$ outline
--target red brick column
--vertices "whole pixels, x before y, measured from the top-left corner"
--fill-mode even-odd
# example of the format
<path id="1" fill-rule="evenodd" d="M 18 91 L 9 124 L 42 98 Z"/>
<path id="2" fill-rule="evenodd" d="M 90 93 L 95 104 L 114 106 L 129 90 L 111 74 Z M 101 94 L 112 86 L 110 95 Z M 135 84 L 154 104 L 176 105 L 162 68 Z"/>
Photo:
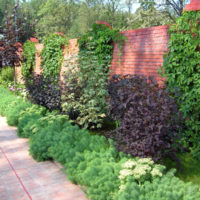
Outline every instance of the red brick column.
<path id="1" fill-rule="evenodd" d="M 41 61 L 42 59 L 40 55 L 42 51 L 42 50 L 44 47 L 44 45 L 39 43 L 38 43 L 35 45 L 36 49 L 36 64 L 34 69 L 33 72 L 38 75 L 41 75 L 43 70 L 41 66 Z"/>
<path id="2" fill-rule="evenodd" d="M 185 9 L 183 10 L 188 11 L 186 10 L 191 11 L 196 11 L 200 10 L 200 0 L 191 0 L 191 3 L 186 5 Z"/>

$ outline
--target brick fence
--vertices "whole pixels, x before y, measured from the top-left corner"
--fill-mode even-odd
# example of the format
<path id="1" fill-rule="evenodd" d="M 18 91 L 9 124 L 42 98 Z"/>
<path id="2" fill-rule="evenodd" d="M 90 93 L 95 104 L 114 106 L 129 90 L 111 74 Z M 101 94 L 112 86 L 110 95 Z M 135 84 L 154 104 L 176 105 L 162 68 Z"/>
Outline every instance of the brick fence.
<path id="1" fill-rule="evenodd" d="M 158 69 L 163 65 L 163 56 L 168 48 L 169 36 L 168 32 L 169 26 L 158 26 L 156 27 L 124 31 L 121 32 L 127 39 L 123 45 L 121 50 L 118 49 L 118 45 L 114 43 L 114 47 L 113 58 L 111 64 L 111 74 L 134 74 L 150 76 L 155 77 L 153 78 L 159 82 L 163 81 L 158 73 Z M 67 48 L 65 48 L 63 53 L 64 59 L 61 69 L 61 79 L 63 79 L 63 74 L 71 64 L 71 63 L 78 54 L 79 49 L 78 46 L 77 39 L 69 40 L 69 44 Z M 39 75 L 42 71 L 40 64 L 41 62 L 40 53 L 43 47 L 43 44 L 36 44 L 37 53 L 36 54 L 36 66 L 34 72 Z M 191 3 L 186 6 L 185 10 L 200 10 L 200 0 L 191 0 Z M 21 67 L 17 67 L 16 71 L 17 71 L 18 80 L 20 81 L 21 75 Z M 106 24 L 109 26 L 106 22 L 101 23 Z"/>
<path id="2" fill-rule="evenodd" d="M 158 81 L 162 80 L 158 74 L 157 75 L 158 68 L 162 66 L 164 52 L 167 50 L 169 38 L 169 35 L 167 34 L 168 28 L 167 26 L 160 26 L 154 27 L 149 28 L 126 31 L 120 32 L 127 38 L 120 51 L 118 48 L 118 44 L 114 44 L 114 48 L 113 57 L 111 64 L 111 74 L 143 74 L 147 76 L 152 76 Z M 65 67 L 70 65 L 72 60 L 77 56 L 79 50 L 78 47 L 77 39 L 69 40 L 69 44 L 67 48 L 65 48 L 63 53 L 64 59 L 63 64 L 61 68 L 61 79 L 63 79 L 63 73 L 68 69 Z M 41 59 L 40 54 L 43 48 L 43 44 L 36 44 L 37 53 L 36 54 L 36 65 L 34 71 L 37 75 L 42 73 L 41 63 Z M 16 72 L 17 72 L 18 82 L 21 78 L 21 67 L 17 67 Z"/>

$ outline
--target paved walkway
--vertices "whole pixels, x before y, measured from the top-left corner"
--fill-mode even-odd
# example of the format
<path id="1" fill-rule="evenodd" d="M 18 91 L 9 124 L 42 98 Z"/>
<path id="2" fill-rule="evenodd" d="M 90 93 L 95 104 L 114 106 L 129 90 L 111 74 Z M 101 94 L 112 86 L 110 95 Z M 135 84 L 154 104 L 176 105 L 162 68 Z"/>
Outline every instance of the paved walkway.
<path id="1" fill-rule="evenodd" d="M 0 200 L 87 200 L 83 191 L 77 186 L 69 182 L 66 178 L 66 176 L 59 165 L 59 164 L 52 162 L 37 162 L 32 159 L 28 152 L 29 147 L 27 139 L 22 139 L 17 137 L 16 132 L 16 128 L 10 127 L 6 124 L 6 119 L 0 116 Z"/>

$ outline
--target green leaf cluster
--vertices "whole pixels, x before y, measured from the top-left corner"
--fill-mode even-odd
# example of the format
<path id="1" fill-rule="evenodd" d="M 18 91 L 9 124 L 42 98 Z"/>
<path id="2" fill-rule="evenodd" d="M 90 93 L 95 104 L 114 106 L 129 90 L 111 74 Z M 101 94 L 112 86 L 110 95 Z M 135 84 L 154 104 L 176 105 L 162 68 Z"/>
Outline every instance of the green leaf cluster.
<path id="1" fill-rule="evenodd" d="M 21 97 L 17 96 L 19 97 L 13 96 L 13 94 L 11 92 L 4 88 L 0 87 L 0 115 L 6 116 L 8 124 L 12 126 L 17 126 L 19 121 L 20 113 L 21 111 L 25 110 L 32 105 L 30 103 L 26 101 Z"/>
<path id="2" fill-rule="evenodd" d="M 169 171 L 166 175 L 159 179 L 154 179 L 153 182 L 146 182 L 142 185 L 137 184 L 131 180 L 125 185 L 123 190 L 117 194 L 114 198 L 114 200 L 162 200 L 160 199 L 167 200 L 196 200 L 200 199 L 200 195 L 198 186 L 195 186 L 190 183 L 185 183 L 174 176 L 174 171 Z"/>
<path id="3" fill-rule="evenodd" d="M 164 62 L 162 70 L 161 69 L 162 73 L 166 78 L 168 86 L 175 92 L 178 100 L 180 110 L 183 114 L 185 118 L 186 129 L 185 133 L 186 133 L 184 140 L 185 145 L 191 145 L 194 152 L 199 152 L 200 149 L 200 137 L 199 133 L 200 129 L 200 100 L 199 96 L 200 92 L 200 11 L 185 11 L 182 16 L 177 19 L 176 24 L 172 25 L 169 30 L 170 35 L 169 46 L 169 51 L 164 57 Z"/>
<path id="4" fill-rule="evenodd" d="M 110 70 L 109 70 L 113 52 L 113 42 L 118 43 L 120 47 L 126 39 L 122 35 L 115 30 L 113 30 L 102 24 L 94 24 L 91 30 L 89 31 L 78 40 L 80 50 L 78 56 L 78 66 L 74 67 L 72 70 L 68 70 L 66 74 L 65 84 L 67 88 L 63 94 L 63 110 L 68 112 L 72 110 L 77 113 L 79 113 L 74 121 L 78 124 L 85 128 L 101 128 L 103 120 L 106 116 L 108 107 L 107 97 L 108 98 L 107 86 L 108 80 L 110 74 Z"/>
<path id="5" fill-rule="evenodd" d="M 21 98 L 18 99 L 12 102 L 9 106 L 6 111 L 7 123 L 12 126 L 17 126 L 19 121 L 20 112 L 25 110 L 32 105 L 30 104 L 32 103 L 27 102 Z"/>
<path id="6" fill-rule="evenodd" d="M 7 66 L 9 67 L 3 67 L 0 72 L 0 84 L 3 85 L 7 86 L 8 84 L 9 83 L 14 81 L 14 69 L 15 68 L 11 67 Z"/>
<path id="7" fill-rule="evenodd" d="M 29 107 L 25 110 L 20 113 L 19 121 L 18 126 L 17 132 L 19 137 L 27 138 L 31 136 L 33 134 L 35 126 L 33 125 L 38 123 L 37 122 L 37 121 L 44 116 L 47 112 L 46 108 L 36 105 L 32 105 L 34 106 Z"/>
<path id="8" fill-rule="evenodd" d="M 63 48 L 67 45 L 67 41 L 66 38 L 56 33 L 54 33 L 44 39 L 44 47 L 41 53 L 42 61 L 41 65 L 43 69 L 43 74 L 44 78 L 48 77 L 55 78 L 53 77 L 58 77 L 60 73 L 60 69 L 62 64 L 63 58 Z"/>
<path id="9" fill-rule="evenodd" d="M 22 75 L 24 80 L 26 80 L 26 79 L 31 77 L 34 67 L 35 67 L 36 51 L 35 43 L 34 43 L 29 40 L 28 40 L 24 43 L 23 48 L 23 54 L 22 71 Z"/>

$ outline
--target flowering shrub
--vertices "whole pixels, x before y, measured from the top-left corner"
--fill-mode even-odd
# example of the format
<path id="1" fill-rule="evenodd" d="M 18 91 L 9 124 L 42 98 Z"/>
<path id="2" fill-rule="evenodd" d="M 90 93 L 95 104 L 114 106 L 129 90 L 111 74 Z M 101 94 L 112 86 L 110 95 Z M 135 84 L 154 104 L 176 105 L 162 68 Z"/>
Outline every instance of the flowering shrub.
<path id="1" fill-rule="evenodd" d="M 121 171 L 120 172 L 119 178 L 121 181 L 120 189 L 123 189 L 127 181 L 130 177 L 130 176 L 140 185 L 144 183 L 145 181 L 149 181 L 152 182 L 152 180 L 158 177 L 162 177 L 163 173 L 165 170 L 165 166 L 160 165 L 158 164 L 154 164 L 154 161 L 150 158 L 143 158 L 139 159 L 135 158 L 137 159 L 130 159 L 123 164 L 122 167 L 123 167 Z"/>
<path id="2" fill-rule="evenodd" d="M 171 171 L 164 175 L 160 178 L 156 178 L 151 182 L 147 181 L 143 183 L 145 184 L 139 185 L 133 181 L 128 181 L 124 187 L 124 189 L 120 191 L 114 196 L 113 200 L 166 200 L 196 200 L 200 199 L 200 195 L 198 186 L 195 186 L 190 183 L 185 183 L 174 176 L 174 171 Z"/>
<path id="3" fill-rule="evenodd" d="M 27 87 L 26 89 L 24 85 L 17 83 L 19 84 L 15 84 L 12 82 L 11 81 L 8 85 L 9 90 L 14 93 L 18 96 L 20 96 L 25 99 L 28 97 L 28 90 Z"/>

